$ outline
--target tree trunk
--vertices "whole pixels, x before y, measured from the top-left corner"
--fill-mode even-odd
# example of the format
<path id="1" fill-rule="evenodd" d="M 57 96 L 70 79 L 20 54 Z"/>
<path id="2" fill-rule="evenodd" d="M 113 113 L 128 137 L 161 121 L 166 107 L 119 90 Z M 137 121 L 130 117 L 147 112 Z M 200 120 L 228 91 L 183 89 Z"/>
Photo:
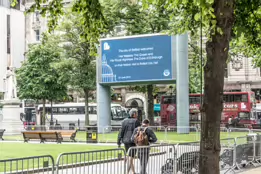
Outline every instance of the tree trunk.
<path id="1" fill-rule="evenodd" d="M 89 96 L 89 90 L 85 89 L 84 88 L 85 102 L 85 126 L 89 126 L 89 110 L 88 107 L 89 109 L 89 104 L 88 100 Z"/>
<path id="2" fill-rule="evenodd" d="M 41 126 L 42 124 L 41 128 L 43 131 L 44 127 L 46 118 L 46 106 L 45 108 L 46 103 L 46 99 L 43 99 L 43 110 L 41 118 Z"/>
<path id="3" fill-rule="evenodd" d="M 206 46 L 207 56 L 207 60 L 206 64 L 204 68 L 204 102 L 202 108 L 202 117 L 201 134 L 200 153 L 199 174 L 219 174 L 219 155 L 221 147 L 220 144 L 220 126 L 221 114 L 223 107 L 223 97 L 224 75 L 224 70 L 227 59 L 228 58 L 229 42 L 231 38 L 232 27 L 234 22 L 234 0 L 215 0 L 213 6 L 217 22 L 217 27 L 221 27 L 223 34 L 216 33 L 213 35 L 211 35 L 211 40 L 207 42 Z"/>
<path id="4" fill-rule="evenodd" d="M 148 103 L 148 108 L 147 112 L 148 114 L 148 118 L 150 121 L 150 125 L 153 126 L 154 126 L 154 104 L 153 89 L 153 85 L 147 85 L 147 89 Z"/>

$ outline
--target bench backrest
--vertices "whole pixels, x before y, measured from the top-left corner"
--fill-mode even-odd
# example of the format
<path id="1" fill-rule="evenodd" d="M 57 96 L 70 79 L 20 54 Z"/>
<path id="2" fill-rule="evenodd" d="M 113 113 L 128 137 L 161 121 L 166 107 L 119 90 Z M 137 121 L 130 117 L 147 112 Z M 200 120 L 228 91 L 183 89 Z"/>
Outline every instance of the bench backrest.
<path id="1" fill-rule="evenodd" d="M 40 135 L 39 132 L 22 132 L 22 133 L 24 137 L 24 138 L 35 139 L 40 139 Z"/>
<path id="2" fill-rule="evenodd" d="M 57 132 L 42 132 L 40 133 L 42 138 L 45 139 L 57 139 L 58 137 Z"/>
<path id="3" fill-rule="evenodd" d="M 77 132 L 75 131 L 56 131 L 62 134 L 60 135 L 68 135 L 69 136 L 70 135 L 71 136 Z"/>

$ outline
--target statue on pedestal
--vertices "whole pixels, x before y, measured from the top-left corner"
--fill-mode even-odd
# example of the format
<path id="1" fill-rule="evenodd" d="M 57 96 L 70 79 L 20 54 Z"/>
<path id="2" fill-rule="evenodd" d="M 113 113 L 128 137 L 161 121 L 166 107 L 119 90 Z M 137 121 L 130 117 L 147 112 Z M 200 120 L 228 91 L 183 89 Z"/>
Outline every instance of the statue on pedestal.
<path id="1" fill-rule="evenodd" d="M 14 74 L 15 68 L 13 67 L 7 67 L 6 80 L 6 89 L 5 93 L 4 100 L 8 100 L 17 99 L 17 95 L 16 84 L 17 84 L 16 79 L 15 72 Z"/>

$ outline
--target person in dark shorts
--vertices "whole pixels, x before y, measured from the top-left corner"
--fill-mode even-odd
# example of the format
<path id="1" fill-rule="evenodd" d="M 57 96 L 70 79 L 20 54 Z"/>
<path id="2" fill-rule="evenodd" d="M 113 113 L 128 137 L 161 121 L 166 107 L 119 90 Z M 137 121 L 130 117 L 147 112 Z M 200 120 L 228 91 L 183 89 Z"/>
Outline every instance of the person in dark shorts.
<path id="1" fill-rule="evenodd" d="M 128 161 L 131 162 L 128 164 L 128 168 L 127 170 L 129 174 L 130 170 L 131 168 L 132 170 L 132 172 L 135 173 L 134 163 L 133 161 L 136 153 L 135 149 L 132 149 L 129 151 L 130 148 L 135 146 L 135 144 L 131 139 L 133 133 L 135 128 L 139 127 L 141 125 L 139 121 L 137 120 L 138 114 L 138 110 L 133 108 L 129 112 L 129 118 L 125 119 L 122 123 L 122 126 L 120 131 L 119 132 L 117 144 L 118 144 L 118 147 L 120 147 L 122 142 L 124 144 L 126 152 L 128 153 L 129 159 Z"/>
<path id="2" fill-rule="evenodd" d="M 137 149 L 137 155 L 140 161 L 140 165 L 141 165 L 140 169 L 140 173 L 138 174 L 146 174 L 146 170 L 150 154 L 150 149 L 149 145 L 152 143 L 153 143 L 157 142 L 157 138 L 155 134 L 152 129 L 149 128 L 149 123 L 151 122 L 147 119 L 144 119 L 142 123 L 142 126 L 135 129 L 133 133 L 132 138 L 131 138 L 133 142 L 135 142 L 135 138 L 138 134 L 139 136 L 139 131 L 143 131 L 147 136 L 147 141 L 143 143 L 145 143 L 146 144 L 141 144 L 142 148 Z M 149 147 L 144 147 L 147 146 Z M 138 144 L 137 146 L 139 146 Z"/>

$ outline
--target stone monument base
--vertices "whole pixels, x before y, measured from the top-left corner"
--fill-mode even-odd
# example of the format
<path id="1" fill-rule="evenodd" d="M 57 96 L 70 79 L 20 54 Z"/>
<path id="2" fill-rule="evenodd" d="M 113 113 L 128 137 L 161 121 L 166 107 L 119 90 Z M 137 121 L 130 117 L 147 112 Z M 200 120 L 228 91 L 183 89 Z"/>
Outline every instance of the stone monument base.
<path id="1" fill-rule="evenodd" d="M 13 99 L 11 100 L 5 100 L 1 102 L 3 104 L 2 113 L 2 118 L 0 121 L 0 129 L 5 129 L 5 135 L 8 134 L 20 134 L 23 129 L 23 124 L 21 120 L 20 119 L 20 114 L 21 110 L 20 105 L 20 100 L 18 99 Z"/>

